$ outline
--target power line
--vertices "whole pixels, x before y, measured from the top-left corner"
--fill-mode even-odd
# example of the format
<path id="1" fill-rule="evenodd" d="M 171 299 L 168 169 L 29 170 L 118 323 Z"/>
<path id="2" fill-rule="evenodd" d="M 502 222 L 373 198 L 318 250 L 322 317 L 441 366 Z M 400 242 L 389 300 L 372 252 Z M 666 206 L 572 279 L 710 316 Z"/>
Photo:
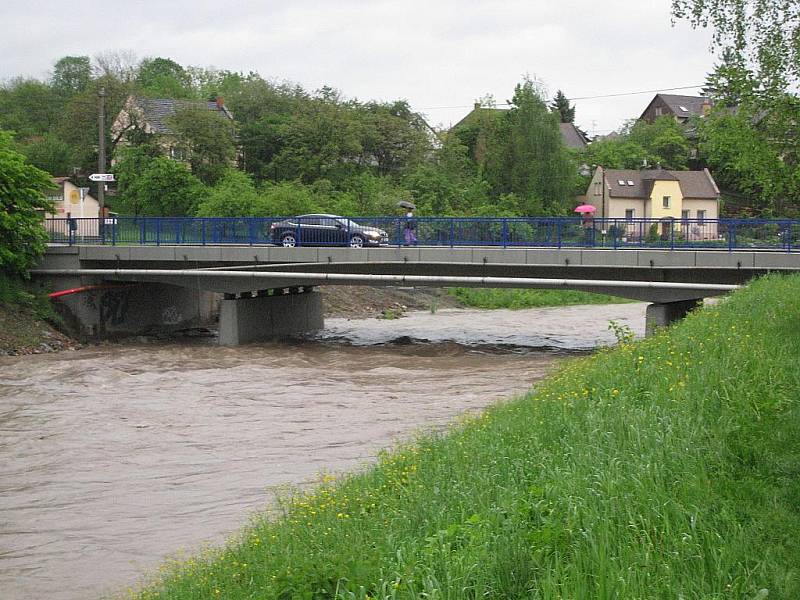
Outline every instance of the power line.
<path id="1" fill-rule="evenodd" d="M 698 85 L 692 85 L 664 88 L 617 93 L 598 95 L 574 97 L 568 98 L 569 101 L 586 100 L 609 98 L 616 97 L 672 91 L 695 89 L 702 87 L 702 84 Z M 470 108 L 475 105 L 458 105 L 456 106 L 449 106 L 427 107 L 418 108 L 417 110 L 438 110 L 453 109 Z"/>

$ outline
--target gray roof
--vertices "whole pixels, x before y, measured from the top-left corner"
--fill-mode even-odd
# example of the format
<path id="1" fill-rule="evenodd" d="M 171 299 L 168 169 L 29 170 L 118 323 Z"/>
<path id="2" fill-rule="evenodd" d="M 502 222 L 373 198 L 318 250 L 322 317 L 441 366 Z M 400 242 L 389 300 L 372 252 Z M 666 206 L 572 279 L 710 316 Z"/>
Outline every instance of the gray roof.
<path id="1" fill-rule="evenodd" d="M 188 109 L 204 109 L 215 112 L 232 121 L 233 117 L 224 105 L 219 106 L 213 101 L 205 102 L 168 99 L 157 99 L 137 97 L 133 99 L 136 105 L 141 108 L 144 118 L 156 133 L 166 134 L 173 133 L 168 125 L 169 120 L 174 117 L 177 111 Z"/>
<path id="2" fill-rule="evenodd" d="M 705 199 L 717 199 L 719 195 L 719 190 L 707 169 L 700 171 L 670 171 L 662 169 L 632 170 L 606 169 L 605 175 L 610 197 L 644 199 L 649 198 L 654 182 L 666 180 L 678 181 L 684 198 Z M 623 186 L 619 181 L 625 181 Z M 634 185 L 628 185 L 629 180 Z"/>
<path id="3" fill-rule="evenodd" d="M 709 99 L 701 96 L 692 96 L 665 94 L 657 94 L 669 107 L 676 116 L 688 118 L 693 115 L 699 115 L 703 113 L 703 105 Z"/>
<path id="4" fill-rule="evenodd" d="M 569 148 L 582 149 L 586 148 L 588 142 L 584 135 L 577 128 L 573 123 L 560 123 L 560 129 L 564 144 Z"/>

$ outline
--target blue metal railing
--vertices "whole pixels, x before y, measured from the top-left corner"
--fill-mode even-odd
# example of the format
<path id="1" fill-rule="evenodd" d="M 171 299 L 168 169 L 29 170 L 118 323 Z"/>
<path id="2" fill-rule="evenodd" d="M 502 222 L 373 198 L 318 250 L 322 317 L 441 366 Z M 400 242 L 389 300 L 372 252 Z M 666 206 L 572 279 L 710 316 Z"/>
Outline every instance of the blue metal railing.
<path id="1" fill-rule="evenodd" d="M 464 246 L 571 248 L 644 248 L 667 249 L 774 250 L 794 253 L 800 245 L 800 221 L 772 219 L 588 219 L 568 217 L 471 218 L 467 217 L 415 217 L 412 224 L 404 217 L 373 217 L 353 218 L 320 216 L 299 218 L 203 218 L 181 217 L 109 217 L 101 224 L 99 219 L 62 218 L 46 219 L 44 224 L 52 243 L 128 245 L 252 245 L 273 244 L 285 246 L 342 246 L 361 247 L 385 245 Z"/>

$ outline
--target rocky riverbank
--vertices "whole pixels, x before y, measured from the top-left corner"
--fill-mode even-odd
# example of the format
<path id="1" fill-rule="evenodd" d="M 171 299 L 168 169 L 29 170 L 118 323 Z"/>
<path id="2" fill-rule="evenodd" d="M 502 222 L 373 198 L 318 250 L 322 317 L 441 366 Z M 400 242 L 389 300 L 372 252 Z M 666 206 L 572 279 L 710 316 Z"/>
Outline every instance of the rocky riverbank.
<path id="1" fill-rule="evenodd" d="M 32 311 L 25 307 L 19 307 L 7 305 L 0 305 L 0 356 L 7 356 L 37 354 L 67 350 L 73 350 L 81 347 L 80 343 L 59 331 L 47 321 L 40 318 Z"/>

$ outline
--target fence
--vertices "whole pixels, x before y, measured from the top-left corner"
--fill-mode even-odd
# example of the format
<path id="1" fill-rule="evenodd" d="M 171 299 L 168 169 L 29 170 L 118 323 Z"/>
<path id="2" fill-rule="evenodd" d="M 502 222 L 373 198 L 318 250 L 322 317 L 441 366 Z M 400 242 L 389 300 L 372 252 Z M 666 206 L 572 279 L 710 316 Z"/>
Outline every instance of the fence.
<path id="1" fill-rule="evenodd" d="M 480 246 L 565 248 L 625 248 L 759 250 L 796 251 L 800 241 L 800 221 L 755 219 L 587 219 L 567 217 L 505 218 L 415 217 L 410 224 L 405 217 L 375 217 L 349 218 L 320 215 L 286 218 L 121 217 L 101 219 L 46 219 L 45 225 L 52 243 L 73 245 L 86 244 L 130 245 L 208 245 L 231 244 L 239 245 L 326 246 L 336 245 L 353 247 L 418 245 L 431 246 Z"/>

